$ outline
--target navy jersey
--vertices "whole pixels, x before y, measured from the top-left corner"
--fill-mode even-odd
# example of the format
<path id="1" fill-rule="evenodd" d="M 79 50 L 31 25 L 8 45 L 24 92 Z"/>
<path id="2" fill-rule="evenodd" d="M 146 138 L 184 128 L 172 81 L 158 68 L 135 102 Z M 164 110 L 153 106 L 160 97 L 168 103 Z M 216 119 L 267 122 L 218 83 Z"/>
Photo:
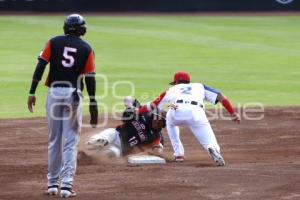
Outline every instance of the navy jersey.
<path id="1" fill-rule="evenodd" d="M 161 137 L 161 129 L 153 129 L 152 126 L 153 115 L 145 114 L 139 116 L 138 120 L 135 119 L 128 121 L 122 125 L 117 127 L 117 129 L 120 133 L 120 137 L 122 142 L 123 149 L 126 151 L 127 149 L 138 145 L 142 145 L 149 144 L 153 142 Z"/>
<path id="2" fill-rule="evenodd" d="M 82 74 L 92 73 L 95 72 L 94 53 L 92 49 L 89 44 L 80 38 L 72 35 L 64 35 L 55 37 L 49 40 L 46 45 L 39 58 L 51 63 L 50 66 L 49 72 L 46 83 L 47 86 L 52 86 L 69 85 L 75 88 L 79 88 L 78 83 L 80 83 L 77 78 Z"/>

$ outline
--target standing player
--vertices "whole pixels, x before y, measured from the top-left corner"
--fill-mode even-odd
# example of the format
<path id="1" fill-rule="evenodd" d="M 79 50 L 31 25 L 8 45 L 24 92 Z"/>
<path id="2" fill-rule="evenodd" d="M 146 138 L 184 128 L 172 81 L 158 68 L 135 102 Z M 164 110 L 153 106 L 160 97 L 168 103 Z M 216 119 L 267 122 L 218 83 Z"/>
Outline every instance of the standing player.
<path id="1" fill-rule="evenodd" d="M 217 142 L 216 138 L 204 111 L 204 100 L 208 101 L 216 105 L 219 101 L 231 115 L 233 120 L 239 123 L 240 119 L 227 98 L 221 93 L 211 88 L 200 83 L 190 83 L 190 77 L 188 73 L 182 71 L 175 73 L 173 81 L 170 84 L 175 86 L 170 88 L 153 101 L 144 106 L 139 109 L 139 113 L 150 111 L 156 108 L 161 109 L 167 104 L 169 104 L 170 108 L 167 114 L 166 121 L 168 133 L 173 147 L 174 153 L 175 161 L 180 162 L 184 161 L 184 149 L 180 139 L 179 125 L 183 125 L 188 126 L 197 139 L 208 152 L 214 161 L 220 166 L 224 166 L 225 162 L 220 152 L 220 148 Z"/>
<path id="2" fill-rule="evenodd" d="M 48 190 L 45 192 L 49 195 L 56 195 L 60 185 L 60 196 L 66 198 L 76 196 L 76 194 L 72 188 L 77 162 L 77 151 L 80 135 L 82 119 L 82 112 L 81 108 L 82 96 L 80 89 L 83 88 L 82 80 L 85 73 L 85 81 L 90 100 L 91 125 L 94 127 L 97 125 L 98 117 L 97 103 L 95 97 L 96 86 L 95 81 L 95 74 L 94 53 L 90 45 L 80 38 L 86 33 L 86 27 L 84 18 L 77 14 L 72 14 L 67 17 L 64 23 L 64 31 L 65 35 L 55 37 L 49 40 L 38 58 L 38 62 L 33 77 L 28 99 L 28 108 L 32 113 L 36 100 L 35 93 L 38 83 L 41 79 L 47 64 L 50 63 L 50 68 L 46 84 L 49 88 L 46 106 L 49 131 L 48 156 Z"/>

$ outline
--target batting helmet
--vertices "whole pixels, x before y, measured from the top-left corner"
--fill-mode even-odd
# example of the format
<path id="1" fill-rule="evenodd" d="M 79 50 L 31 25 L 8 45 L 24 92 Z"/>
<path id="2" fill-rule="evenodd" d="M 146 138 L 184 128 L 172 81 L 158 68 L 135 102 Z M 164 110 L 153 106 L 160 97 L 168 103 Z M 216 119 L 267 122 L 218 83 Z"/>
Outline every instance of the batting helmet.
<path id="1" fill-rule="evenodd" d="M 72 14 L 68 16 L 67 17 L 64 22 L 64 33 L 67 34 L 73 34 L 79 36 L 81 36 L 85 34 L 86 32 L 86 24 L 85 20 L 81 15 L 77 14 Z"/>

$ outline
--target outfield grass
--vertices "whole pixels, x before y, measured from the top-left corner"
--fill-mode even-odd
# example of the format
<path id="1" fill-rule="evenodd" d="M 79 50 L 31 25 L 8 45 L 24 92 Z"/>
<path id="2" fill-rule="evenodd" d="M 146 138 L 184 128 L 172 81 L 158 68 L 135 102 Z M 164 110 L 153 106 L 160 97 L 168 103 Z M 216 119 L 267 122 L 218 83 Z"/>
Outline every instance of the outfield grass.
<path id="1" fill-rule="evenodd" d="M 233 101 L 235 105 L 250 102 L 259 102 L 269 106 L 280 106 L 299 105 L 300 99 L 300 58 L 300 28 L 299 23 L 300 17 L 293 16 L 267 17 L 237 17 L 171 16 L 86 16 L 88 31 L 84 38 L 91 43 L 96 53 L 97 73 L 108 76 L 108 95 L 100 100 L 112 110 L 112 105 L 121 100 L 112 96 L 112 89 L 116 81 L 132 81 L 135 85 L 135 95 L 143 102 L 150 100 L 162 91 L 167 88 L 174 72 L 182 69 L 191 73 L 193 81 L 199 81 L 223 91 Z M 50 36 L 61 34 L 64 16 L 0 16 L 0 23 L 0 71 L 1 96 L 0 103 L 0 118 L 33 117 L 45 115 L 44 103 L 47 89 L 40 84 L 37 93 L 38 101 L 33 115 L 28 112 L 26 103 L 28 91 L 37 56 Z M 121 96 L 129 94 L 130 88 L 126 85 L 118 85 L 116 92 Z M 104 85 L 102 79 L 98 78 L 98 95 L 102 94 Z"/>

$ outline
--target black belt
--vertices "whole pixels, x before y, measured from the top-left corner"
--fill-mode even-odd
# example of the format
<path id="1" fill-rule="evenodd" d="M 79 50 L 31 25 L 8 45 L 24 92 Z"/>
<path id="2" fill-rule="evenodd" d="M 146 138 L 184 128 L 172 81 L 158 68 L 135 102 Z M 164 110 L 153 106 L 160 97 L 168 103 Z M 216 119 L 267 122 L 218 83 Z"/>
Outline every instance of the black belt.
<path id="1" fill-rule="evenodd" d="M 199 103 L 199 104 L 197 103 L 199 102 L 193 101 L 187 101 L 181 100 L 177 100 L 176 103 L 190 103 L 192 105 L 198 105 L 202 108 L 203 108 L 203 105 Z"/>
<path id="2" fill-rule="evenodd" d="M 51 84 L 50 88 L 51 87 L 55 87 L 53 88 L 60 87 L 69 88 L 73 88 L 72 84 L 68 84 L 60 83 L 58 84 Z M 74 86 L 74 88 L 75 88 L 75 87 Z"/>

